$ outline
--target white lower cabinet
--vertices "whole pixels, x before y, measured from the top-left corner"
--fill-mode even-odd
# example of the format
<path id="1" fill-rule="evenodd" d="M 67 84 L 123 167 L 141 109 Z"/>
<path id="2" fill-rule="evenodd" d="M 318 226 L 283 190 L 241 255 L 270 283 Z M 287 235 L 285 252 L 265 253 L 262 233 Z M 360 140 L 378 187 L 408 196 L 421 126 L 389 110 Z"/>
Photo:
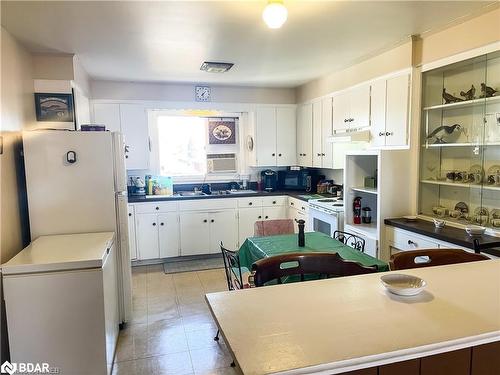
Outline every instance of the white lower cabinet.
<path id="1" fill-rule="evenodd" d="M 159 242 L 157 224 L 157 214 L 136 214 L 136 222 L 138 254 L 137 259 L 141 260 L 156 259 L 160 257 L 159 248 Z"/>
<path id="2" fill-rule="evenodd" d="M 180 227 L 181 237 L 180 244 L 182 256 L 207 254 L 220 252 L 220 242 L 222 241 L 225 247 L 232 250 L 236 249 L 238 236 L 238 227 L 235 210 L 223 210 L 215 212 L 181 212 L 180 217 Z"/>
<path id="3" fill-rule="evenodd" d="M 249 208 L 240 208 L 239 211 L 238 225 L 239 231 L 239 245 L 243 244 L 246 238 L 254 236 L 254 228 L 255 222 L 263 219 L 262 213 L 262 207 L 253 207 Z"/>
<path id="4" fill-rule="evenodd" d="M 162 213 L 157 215 L 158 224 L 159 250 L 160 258 L 173 257 L 179 256 L 179 221 L 177 212 L 172 212 L 168 213 Z"/>

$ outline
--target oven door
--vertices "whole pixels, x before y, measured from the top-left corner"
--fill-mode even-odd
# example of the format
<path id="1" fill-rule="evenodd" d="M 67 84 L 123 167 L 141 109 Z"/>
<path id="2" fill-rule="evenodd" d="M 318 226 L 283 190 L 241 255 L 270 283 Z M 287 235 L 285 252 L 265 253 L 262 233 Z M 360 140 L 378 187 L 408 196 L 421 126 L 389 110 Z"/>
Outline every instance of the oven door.
<path id="1" fill-rule="evenodd" d="M 309 221 L 310 229 L 316 232 L 320 232 L 332 237 L 336 230 L 341 230 L 340 226 L 340 222 L 339 213 L 336 212 L 332 213 L 327 213 L 311 208 L 309 210 Z"/>

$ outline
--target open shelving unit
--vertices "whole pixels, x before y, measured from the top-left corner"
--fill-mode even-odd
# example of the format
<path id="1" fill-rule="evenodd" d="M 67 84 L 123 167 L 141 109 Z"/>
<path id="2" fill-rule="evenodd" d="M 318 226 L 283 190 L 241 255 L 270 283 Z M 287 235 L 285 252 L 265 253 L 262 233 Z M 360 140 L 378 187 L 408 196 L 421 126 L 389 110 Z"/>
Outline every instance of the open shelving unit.
<path id="1" fill-rule="evenodd" d="M 428 217 L 439 217 L 451 222 L 461 224 L 478 224 L 483 225 L 494 231 L 500 231 L 500 92 L 486 98 L 480 87 L 484 85 L 500 91 L 500 50 L 490 54 L 480 56 L 425 72 L 422 77 L 422 115 L 420 161 L 419 214 Z M 465 94 L 473 85 L 475 89 L 474 98 L 453 103 L 445 103 L 443 92 L 465 100 Z M 450 133 L 442 131 L 437 136 L 431 136 L 432 132 L 455 124 L 461 125 Z"/>

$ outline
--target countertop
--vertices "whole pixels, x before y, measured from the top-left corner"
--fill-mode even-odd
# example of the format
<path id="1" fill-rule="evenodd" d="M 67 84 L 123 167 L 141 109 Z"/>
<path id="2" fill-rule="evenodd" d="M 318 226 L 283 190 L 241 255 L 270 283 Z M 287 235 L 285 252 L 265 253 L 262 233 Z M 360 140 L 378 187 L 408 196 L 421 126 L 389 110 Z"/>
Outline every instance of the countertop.
<path id="1" fill-rule="evenodd" d="M 92 233 L 42 236 L 38 238 L 6 263 L 1 266 L 3 275 L 31 273 L 36 272 L 46 272 L 101 267 L 107 250 L 112 244 L 114 240 L 114 232 L 102 232 L 100 233 Z"/>
<path id="2" fill-rule="evenodd" d="M 472 237 L 467 234 L 464 229 L 450 226 L 446 226 L 440 229 L 435 227 L 434 222 L 420 219 L 413 221 L 408 221 L 403 218 L 384 219 L 385 224 L 433 238 L 454 244 L 463 247 L 473 249 L 473 239 L 479 239 L 481 244 L 491 242 L 498 242 L 500 238 L 495 236 L 487 235 L 476 236 Z M 500 256 L 500 250 L 490 249 L 484 252 L 490 253 L 493 255 Z"/>
<path id="3" fill-rule="evenodd" d="M 148 198 L 144 197 L 128 196 L 128 203 L 142 203 L 147 202 L 170 201 L 196 200 L 201 199 L 205 200 L 210 199 L 215 199 L 253 197 L 278 196 L 282 196 L 284 195 L 293 197 L 305 201 L 307 201 L 312 198 L 306 198 L 303 196 L 318 195 L 325 198 L 329 198 L 334 197 L 330 194 L 324 194 L 308 193 L 304 191 L 292 191 L 289 190 L 285 191 L 281 191 L 265 192 L 265 191 L 253 193 L 230 194 L 220 195 L 216 194 L 201 196 L 152 196 Z"/>
<path id="4" fill-rule="evenodd" d="M 276 373 L 296 374 L 313 373 L 334 374 L 441 353 L 490 342 L 500 341 L 500 259 L 470 263 L 408 270 L 404 272 L 423 278 L 428 285 L 425 291 L 415 297 L 399 297 L 388 293 L 381 284 L 380 277 L 387 273 L 381 273 L 280 285 L 234 291 L 207 294 L 206 299 L 213 315 L 237 364 L 245 375 Z"/>

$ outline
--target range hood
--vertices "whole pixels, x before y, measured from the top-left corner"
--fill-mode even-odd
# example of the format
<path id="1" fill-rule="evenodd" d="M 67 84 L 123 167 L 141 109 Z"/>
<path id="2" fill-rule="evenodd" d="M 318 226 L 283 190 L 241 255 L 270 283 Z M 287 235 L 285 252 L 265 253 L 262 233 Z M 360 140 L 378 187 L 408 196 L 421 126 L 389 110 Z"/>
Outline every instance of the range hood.
<path id="1" fill-rule="evenodd" d="M 340 143 L 363 142 L 370 142 L 370 130 L 366 128 L 362 129 L 354 129 L 349 131 L 341 132 L 336 132 L 331 136 L 327 138 L 327 142 L 332 143 Z"/>

